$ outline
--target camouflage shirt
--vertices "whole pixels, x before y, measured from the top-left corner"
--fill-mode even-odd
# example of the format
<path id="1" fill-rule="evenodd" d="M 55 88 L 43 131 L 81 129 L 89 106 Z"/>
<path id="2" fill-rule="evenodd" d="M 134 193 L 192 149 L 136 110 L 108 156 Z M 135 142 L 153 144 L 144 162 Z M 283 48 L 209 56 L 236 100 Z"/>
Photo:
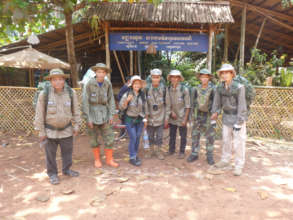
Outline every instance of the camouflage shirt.
<path id="1" fill-rule="evenodd" d="M 182 87 L 184 88 L 180 88 L 184 85 L 179 84 L 175 89 L 171 86 L 167 88 L 166 95 L 166 120 L 169 120 L 169 123 L 179 126 L 181 126 L 184 120 L 186 109 L 191 108 L 190 101 L 190 96 L 188 88 Z M 170 117 L 171 112 L 175 113 L 177 117 L 177 119 L 172 119 L 174 118 Z"/>
<path id="2" fill-rule="evenodd" d="M 87 122 L 91 122 L 94 124 L 100 125 L 106 123 L 111 119 L 113 119 L 115 112 L 115 102 L 111 83 L 105 79 L 101 86 L 98 85 L 96 78 L 93 78 L 85 85 L 82 96 L 82 108 L 84 116 Z"/>
<path id="3" fill-rule="evenodd" d="M 247 119 L 247 108 L 245 96 L 245 87 L 241 84 L 238 83 L 234 81 L 232 81 L 232 82 L 227 89 L 225 87 L 224 83 L 222 83 L 217 87 L 214 99 L 214 101 L 212 109 L 212 113 L 218 112 L 216 113 L 221 114 L 221 110 L 223 110 L 223 124 L 228 125 L 226 126 L 232 127 L 236 124 L 238 125 L 242 125 Z"/>

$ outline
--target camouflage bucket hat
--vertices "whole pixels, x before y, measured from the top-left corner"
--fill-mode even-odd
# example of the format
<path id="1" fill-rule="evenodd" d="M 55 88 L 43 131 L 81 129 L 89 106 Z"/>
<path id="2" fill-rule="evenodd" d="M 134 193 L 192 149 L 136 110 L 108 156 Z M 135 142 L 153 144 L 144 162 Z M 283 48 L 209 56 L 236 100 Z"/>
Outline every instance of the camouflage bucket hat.
<path id="1" fill-rule="evenodd" d="M 213 75 L 208 69 L 204 68 L 200 70 L 196 75 L 198 77 L 201 75 L 210 75 L 208 76 L 213 77 Z"/>
<path id="2" fill-rule="evenodd" d="M 55 68 L 57 69 L 51 69 L 49 75 L 43 78 L 46 80 L 50 80 L 54 77 L 59 77 L 68 78 L 71 76 L 68 74 L 64 74 L 64 73 L 61 69 Z"/>
<path id="3" fill-rule="evenodd" d="M 105 70 L 107 73 L 111 73 L 112 72 L 111 68 L 109 68 L 105 65 L 107 64 L 101 63 L 97 63 L 96 65 L 91 67 L 91 68 L 94 72 L 99 69 Z"/>

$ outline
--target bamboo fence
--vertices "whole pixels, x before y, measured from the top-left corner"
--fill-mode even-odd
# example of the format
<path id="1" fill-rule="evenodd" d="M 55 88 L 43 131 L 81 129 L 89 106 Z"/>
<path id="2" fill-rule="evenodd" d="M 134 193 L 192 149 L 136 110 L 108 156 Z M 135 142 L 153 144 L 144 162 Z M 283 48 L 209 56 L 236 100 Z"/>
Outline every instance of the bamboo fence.
<path id="1" fill-rule="evenodd" d="M 248 135 L 253 136 L 280 138 L 283 138 L 287 140 L 293 140 L 293 88 L 275 87 L 256 87 L 256 96 L 254 101 L 251 106 L 251 111 L 247 125 Z M 33 123 L 34 117 L 34 108 L 32 104 L 33 98 L 36 91 L 36 88 L 20 87 L 8 87 L 0 86 L 0 130 L 8 131 L 10 133 L 15 134 L 20 131 L 30 132 L 34 131 Z M 81 89 L 75 89 L 79 98 L 79 102 L 81 105 Z M 222 126 L 221 120 L 218 120 L 218 131 L 220 131 Z M 82 121 L 81 131 L 85 131 L 85 121 Z"/>

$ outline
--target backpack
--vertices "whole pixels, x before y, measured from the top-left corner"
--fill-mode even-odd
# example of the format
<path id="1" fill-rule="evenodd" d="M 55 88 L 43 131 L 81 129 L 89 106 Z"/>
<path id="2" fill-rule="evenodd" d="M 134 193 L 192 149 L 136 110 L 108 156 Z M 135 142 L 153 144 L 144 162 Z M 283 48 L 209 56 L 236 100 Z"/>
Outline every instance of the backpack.
<path id="1" fill-rule="evenodd" d="M 255 90 L 253 86 L 250 81 L 249 81 L 244 77 L 240 75 L 237 75 L 233 80 L 243 85 L 244 85 L 245 89 L 245 94 L 247 109 L 248 113 L 250 113 L 250 106 L 254 99 L 256 95 Z"/>
<path id="2" fill-rule="evenodd" d="M 37 90 L 34 96 L 33 101 L 33 106 L 35 110 L 36 108 L 36 107 L 40 93 L 43 91 L 44 91 L 45 99 L 44 104 L 45 102 L 45 115 L 47 112 L 48 98 L 51 86 L 51 85 L 50 81 L 43 81 L 45 82 L 40 82 L 38 85 Z M 68 91 L 71 101 L 71 110 L 73 113 L 73 91 L 71 87 L 65 82 L 64 88 L 67 92 Z"/>
<path id="3" fill-rule="evenodd" d="M 247 110 L 249 116 L 250 113 L 250 106 L 254 99 L 256 94 L 255 95 L 255 91 L 251 83 L 244 77 L 240 75 L 237 75 L 237 76 L 233 78 L 232 85 L 232 90 L 234 90 L 236 91 L 240 84 L 244 86 L 245 88 L 245 95 Z M 224 82 L 222 82 L 218 87 L 220 94 L 223 94 L 224 84 Z M 235 98 L 237 101 L 237 94 L 235 93 L 236 94 L 231 94 L 236 97 Z"/>

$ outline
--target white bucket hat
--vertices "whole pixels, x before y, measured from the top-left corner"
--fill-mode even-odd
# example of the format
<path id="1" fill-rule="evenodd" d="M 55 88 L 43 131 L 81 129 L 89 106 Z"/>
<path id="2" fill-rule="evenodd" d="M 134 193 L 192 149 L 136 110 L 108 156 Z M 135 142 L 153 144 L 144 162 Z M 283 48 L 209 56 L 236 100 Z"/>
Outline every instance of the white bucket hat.
<path id="1" fill-rule="evenodd" d="M 130 84 L 129 86 L 132 86 L 134 82 L 134 81 L 139 80 L 142 84 L 142 80 L 140 76 L 136 75 L 135 75 L 131 77 Z"/>
<path id="2" fill-rule="evenodd" d="M 171 70 L 168 76 L 167 75 L 167 80 L 170 80 L 170 77 L 173 76 L 180 76 L 182 82 L 184 79 L 184 78 L 179 70 Z"/>
<path id="3" fill-rule="evenodd" d="M 224 64 L 223 63 L 221 67 L 217 72 L 217 73 L 220 77 L 221 72 L 226 71 L 232 71 L 234 75 L 234 78 L 236 76 L 236 72 L 234 68 L 231 64 L 225 63 Z"/>
<path id="4" fill-rule="evenodd" d="M 156 68 L 154 70 L 153 68 L 150 72 L 151 75 L 154 76 L 152 75 L 157 76 L 161 76 L 162 75 L 162 71 L 160 69 Z"/>

